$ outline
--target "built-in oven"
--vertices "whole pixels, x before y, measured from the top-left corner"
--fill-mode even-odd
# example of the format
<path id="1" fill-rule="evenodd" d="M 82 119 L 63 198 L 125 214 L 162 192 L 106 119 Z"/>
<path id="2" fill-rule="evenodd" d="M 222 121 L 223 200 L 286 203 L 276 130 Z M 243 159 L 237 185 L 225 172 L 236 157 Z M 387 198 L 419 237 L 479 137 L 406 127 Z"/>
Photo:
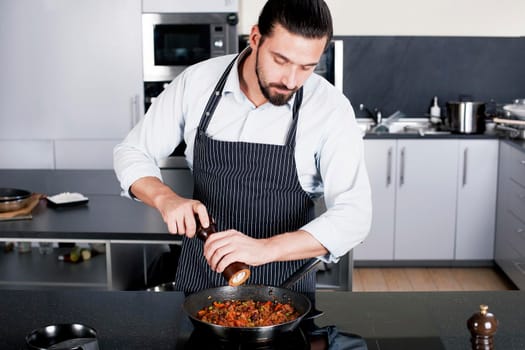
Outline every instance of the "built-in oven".
<path id="1" fill-rule="evenodd" d="M 238 52 L 238 42 L 237 29 L 238 17 L 237 13 L 202 13 L 146 13 L 142 14 L 143 36 L 143 64 L 144 86 L 144 110 L 147 111 L 152 102 L 162 91 L 164 87 L 186 68 L 191 65 L 210 58 Z"/>

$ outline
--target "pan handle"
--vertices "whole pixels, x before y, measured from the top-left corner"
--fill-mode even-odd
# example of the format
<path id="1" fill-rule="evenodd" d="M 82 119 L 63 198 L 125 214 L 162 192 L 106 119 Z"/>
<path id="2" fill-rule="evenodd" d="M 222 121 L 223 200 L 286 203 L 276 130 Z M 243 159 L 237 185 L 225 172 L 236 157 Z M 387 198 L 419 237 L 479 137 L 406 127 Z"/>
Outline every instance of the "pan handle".
<path id="1" fill-rule="evenodd" d="M 300 269 L 295 272 L 286 280 L 282 283 L 280 287 L 285 288 L 289 288 L 302 278 L 309 272 L 317 266 L 317 265 L 322 261 L 316 258 L 312 258 L 306 262 Z"/>

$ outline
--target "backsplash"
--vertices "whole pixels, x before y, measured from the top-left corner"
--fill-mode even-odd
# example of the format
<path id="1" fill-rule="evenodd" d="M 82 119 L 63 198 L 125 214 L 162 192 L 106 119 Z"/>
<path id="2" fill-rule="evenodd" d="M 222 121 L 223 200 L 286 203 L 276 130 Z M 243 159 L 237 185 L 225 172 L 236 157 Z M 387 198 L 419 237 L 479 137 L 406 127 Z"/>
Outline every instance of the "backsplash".
<path id="1" fill-rule="evenodd" d="M 470 95 L 476 100 L 488 102 L 492 100 L 498 103 L 506 103 L 518 98 L 525 98 L 525 38 L 469 37 L 384 37 L 362 36 L 339 36 L 335 38 L 344 40 L 344 79 L 343 90 L 354 106 L 358 117 L 364 116 L 357 111 L 359 104 L 363 103 L 371 109 L 379 107 L 385 117 L 399 109 L 408 116 L 419 117 L 427 115 L 433 96 L 438 96 L 440 105 L 444 112 L 446 101 L 457 100 L 459 95 Z"/>

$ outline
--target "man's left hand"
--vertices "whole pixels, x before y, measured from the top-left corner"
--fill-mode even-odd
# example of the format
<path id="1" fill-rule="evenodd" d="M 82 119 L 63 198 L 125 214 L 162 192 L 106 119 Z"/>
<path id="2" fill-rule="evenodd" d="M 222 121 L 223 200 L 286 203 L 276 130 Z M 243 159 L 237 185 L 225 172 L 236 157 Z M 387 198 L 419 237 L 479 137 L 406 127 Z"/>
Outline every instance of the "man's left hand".
<path id="1" fill-rule="evenodd" d="M 232 229 L 227 231 L 217 232 L 209 236 L 204 245 L 204 255 L 210 267 L 218 273 L 222 273 L 227 266 L 234 262 L 242 262 L 252 266 L 257 266 L 272 261 L 272 257 L 267 250 L 267 239 L 256 239 L 248 236 L 238 231 Z"/>

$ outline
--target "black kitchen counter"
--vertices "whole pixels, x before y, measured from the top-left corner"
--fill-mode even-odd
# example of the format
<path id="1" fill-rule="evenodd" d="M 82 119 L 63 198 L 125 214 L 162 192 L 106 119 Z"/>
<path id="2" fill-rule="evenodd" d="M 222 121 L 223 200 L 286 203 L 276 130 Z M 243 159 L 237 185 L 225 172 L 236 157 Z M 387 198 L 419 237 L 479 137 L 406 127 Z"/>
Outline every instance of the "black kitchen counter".
<path id="1" fill-rule="evenodd" d="M 466 326 L 467 319 L 478 310 L 480 304 L 486 303 L 499 321 L 499 328 L 495 338 L 495 349 L 525 349 L 525 333 L 522 328 L 525 317 L 525 293 L 517 291 L 499 292 L 394 292 L 390 293 L 376 292 L 318 292 L 316 307 L 326 313 L 315 321 L 319 327 L 335 325 L 338 330 L 358 334 L 366 339 L 369 349 L 394 350 L 427 349 L 470 349 L 470 335 Z M 151 292 L 79 291 L 30 291 L 0 290 L 0 349 L 24 349 L 24 337 L 33 329 L 56 323 L 82 323 L 95 328 L 98 332 L 100 349 L 187 349 L 186 343 L 193 329 L 189 321 L 181 309 L 184 298 L 182 294 L 177 292 L 155 293 Z"/>
<path id="2" fill-rule="evenodd" d="M 82 205 L 75 207 L 56 208 L 48 207 L 45 200 L 41 200 L 39 204 L 32 212 L 32 219 L 26 220 L 0 221 L 0 238 L 74 239 L 97 240 L 146 240 L 175 241 L 180 240 L 178 236 L 169 234 L 160 214 L 154 209 L 142 203 L 125 198 L 118 195 L 88 195 L 89 201 L 86 205 Z"/>
<path id="3" fill-rule="evenodd" d="M 430 133 L 422 135 L 416 132 L 403 132 L 399 133 L 365 133 L 364 139 L 497 139 L 501 137 L 494 133 L 478 134 L 468 134 L 446 133 L 436 133 L 434 134 Z"/>
<path id="4" fill-rule="evenodd" d="M 508 144 L 517 149 L 525 152 L 525 140 L 519 139 L 514 139 L 494 133 L 480 134 L 456 134 L 452 133 L 448 134 L 429 134 L 421 135 L 417 133 L 409 132 L 402 133 L 367 133 L 364 135 L 364 139 L 375 139 L 379 140 L 384 139 L 415 139 L 419 140 L 430 139 L 434 140 L 439 139 L 447 140 L 449 139 L 472 140 L 476 140 L 497 139 Z"/>

